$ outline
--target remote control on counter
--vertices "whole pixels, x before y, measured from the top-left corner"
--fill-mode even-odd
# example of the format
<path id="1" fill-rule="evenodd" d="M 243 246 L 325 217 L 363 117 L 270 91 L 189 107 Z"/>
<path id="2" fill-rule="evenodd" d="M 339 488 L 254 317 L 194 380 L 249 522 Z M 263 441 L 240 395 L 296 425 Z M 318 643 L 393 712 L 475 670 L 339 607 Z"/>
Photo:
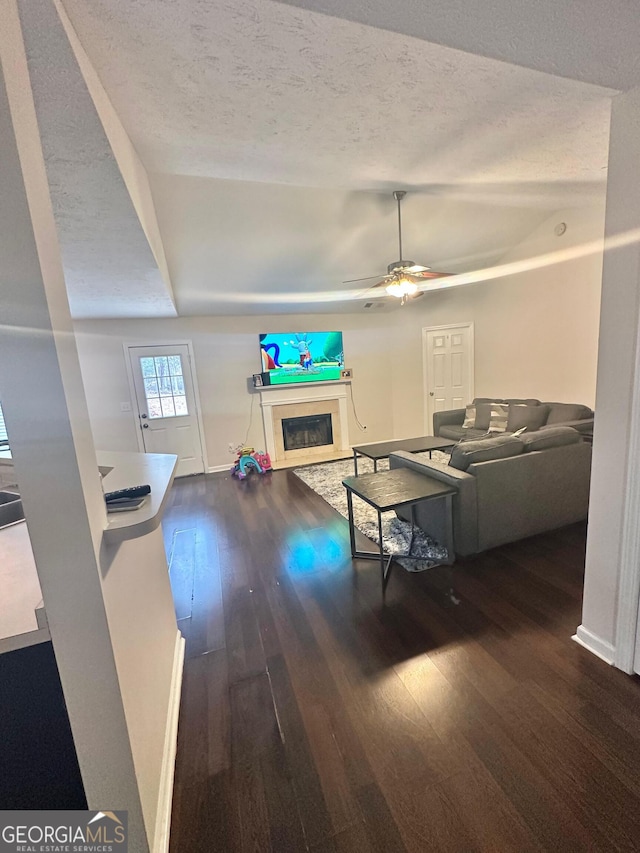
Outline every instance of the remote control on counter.
<path id="1" fill-rule="evenodd" d="M 143 497 L 149 494 L 152 491 L 150 485 L 146 484 L 147 485 L 142 485 L 125 488 L 106 493 L 104 495 L 106 503 L 108 504 L 114 501 L 120 501 L 123 499 L 130 499 Z"/>
<path id="2" fill-rule="evenodd" d="M 131 498 L 114 501 L 107 503 L 106 506 L 107 513 L 125 512 L 139 510 L 147 499 L 144 496 L 139 498 Z"/>

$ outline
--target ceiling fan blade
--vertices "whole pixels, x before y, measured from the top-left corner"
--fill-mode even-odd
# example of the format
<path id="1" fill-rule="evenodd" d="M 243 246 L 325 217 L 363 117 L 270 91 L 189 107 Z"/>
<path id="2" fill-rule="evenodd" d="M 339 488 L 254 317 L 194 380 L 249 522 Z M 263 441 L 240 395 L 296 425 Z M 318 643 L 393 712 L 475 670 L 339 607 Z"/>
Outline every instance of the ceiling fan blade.
<path id="1" fill-rule="evenodd" d="M 379 274 L 374 274 L 374 275 L 356 279 L 352 280 L 347 280 L 342 282 L 343 284 L 360 282 L 361 281 L 366 281 L 375 278 L 379 277 Z"/>
<path id="2" fill-rule="evenodd" d="M 443 277 L 447 277 L 455 275 L 455 273 L 444 272 L 438 271 L 428 270 L 428 271 L 413 273 L 409 273 L 408 277 L 417 279 L 418 280 L 433 279 Z"/>
<path id="3" fill-rule="evenodd" d="M 362 291 L 360 291 L 357 298 L 361 298 L 372 292 L 374 290 L 382 286 L 387 286 L 389 279 L 387 278 L 383 278 L 374 284 L 364 288 Z"/>

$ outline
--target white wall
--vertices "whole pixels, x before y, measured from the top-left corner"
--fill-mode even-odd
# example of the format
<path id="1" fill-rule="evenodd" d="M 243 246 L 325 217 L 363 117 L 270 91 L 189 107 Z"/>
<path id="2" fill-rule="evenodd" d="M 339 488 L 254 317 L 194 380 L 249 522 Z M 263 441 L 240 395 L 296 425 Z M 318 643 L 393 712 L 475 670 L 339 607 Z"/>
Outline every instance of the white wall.
<path id="1" fill-rule="evenodd" d="M 612 112 L 606 226 L 607 241 L 628 234 L 632 237 L 621 247 L 607 250 L 604 263 L 602 307 L 593 462 L 582 621 L 577 633 L 579 639 L 595 652 L 631 672 L 629 650 L 619 646 L 634 645 L 628 638 L 635 634 L 638 611 L 638 489 L 637 466 L 639 394 L 638 357 L 640 290 L 640 250 L 637 235 L 640 221 L 640 88 L 614 98 Z"/>
<path id="2" fill-rule="evenodd" d="M 210 468 L 230 464 L 228 442 L 265 445 L 258 397 L 247 392 L 246 378 L 260 369 L 258 338 L 259 332 L 341 329 L 344 333 L 346 364 L 354 369 L 353 393 L 360 421 L 368 426 L 365 434 L 358 429 L 351 410 L 349 428 L 351 444 L 420 434 L 429 429 L 424 423 L 422 327 L 473 320 L 476 339 L 476 395 L 533 396 L 545 400 L 574 401 L 594 405 L 601 267 L 601 254 L 587 256 L 483 283 L 429 294 L 397 311 L 358 314 L 251 317 L 210 317 L 139 321 L 77 321 L 75 328 L 97 449 L 137 450 L 136 423 L 133 415 L 120 412 L 120 402 L 131 402 L 122 344 L 191 339 L 193 343 Z M 601 238 L 603 225 L 602 211 L 562 211 L 550 217 L 511 253 L 506 261 L 525 259 Z M 564 238 L 554 237 L 553 226 L 560 221 L 568 223 Z"/>
<path id="3" fill-rule="evenodd" d="M 583 403 L 594 407 L 602 268 L 602 245 L 604 222 L 604 207 L 590 210 L 566 210 L 555 213 L 514 250 L 504 257 L 502 263 L 538 258 L 548 253 L 558 253 L 558 260 L 547 266 L 499 279 L 486 288 L 478 288 L 476 320 L 476 345 L 480 356 L 477 363 L 476 379 L 478 395 L 490 395 L 499 390 L 505 396 L 533 396 L 541 399 Z M 584 247 L 586 255 L 574 259 L 562 260 L 562 253 L 569 253 L 573 247 Z M 554 234 L 554 227 L 562 221 L 568 228 L 560 238 Z"/>

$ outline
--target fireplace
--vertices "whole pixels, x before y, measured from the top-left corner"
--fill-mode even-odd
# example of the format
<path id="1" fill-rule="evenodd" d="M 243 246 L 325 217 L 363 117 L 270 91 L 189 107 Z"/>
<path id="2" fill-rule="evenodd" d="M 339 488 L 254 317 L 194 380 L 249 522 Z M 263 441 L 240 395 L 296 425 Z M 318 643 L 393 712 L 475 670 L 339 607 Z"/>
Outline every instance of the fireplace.
<path id="1" fill-rule="evenodd" d="M 282 386 L 263 387 L 259 390 L 265 434 L 265 445 L 274 463 L 303 461 L 311 457 L 322 457 L 330 453 L 339 454 L 350 449 L 348 433 L 346 383 L 312 383 L 312 387 Z M 285 447 L 285 429 L 283 422 L 294 421 L 292 433 Z M 327 421 L 331 428 L 325 433 Z"/>
<path id="2" fill-rule="evenodd" d="M 326 413 L 292 418 L 282 418 L 282 427 L 285 452 L 305 448 L 333 445 L 332 417 L 330 413 Z"/>

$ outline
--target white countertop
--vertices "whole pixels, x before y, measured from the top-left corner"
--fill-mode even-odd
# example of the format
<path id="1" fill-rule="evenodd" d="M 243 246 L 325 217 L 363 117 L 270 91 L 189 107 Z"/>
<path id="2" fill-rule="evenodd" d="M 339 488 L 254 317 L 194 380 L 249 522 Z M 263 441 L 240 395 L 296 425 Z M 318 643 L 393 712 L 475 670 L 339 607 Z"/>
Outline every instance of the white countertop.
<path id="1" fill-rule="evenodd" d="M 129 487 L 147 484 L 151 486 L 151 492 L 146 498 L 140 509 L 108 514 L 104 538 L 106 543 L 111 544 L 145 535 L 159 526 L 170 488 L 173 482 L 178 457 L 170 454 L 150 454 L 115 452 L 97 452 L 98 465 L 102 468 L 109 467 L 113 469 L 104 476 L 102 482 L 104 491 L 109 492 Z"/>

